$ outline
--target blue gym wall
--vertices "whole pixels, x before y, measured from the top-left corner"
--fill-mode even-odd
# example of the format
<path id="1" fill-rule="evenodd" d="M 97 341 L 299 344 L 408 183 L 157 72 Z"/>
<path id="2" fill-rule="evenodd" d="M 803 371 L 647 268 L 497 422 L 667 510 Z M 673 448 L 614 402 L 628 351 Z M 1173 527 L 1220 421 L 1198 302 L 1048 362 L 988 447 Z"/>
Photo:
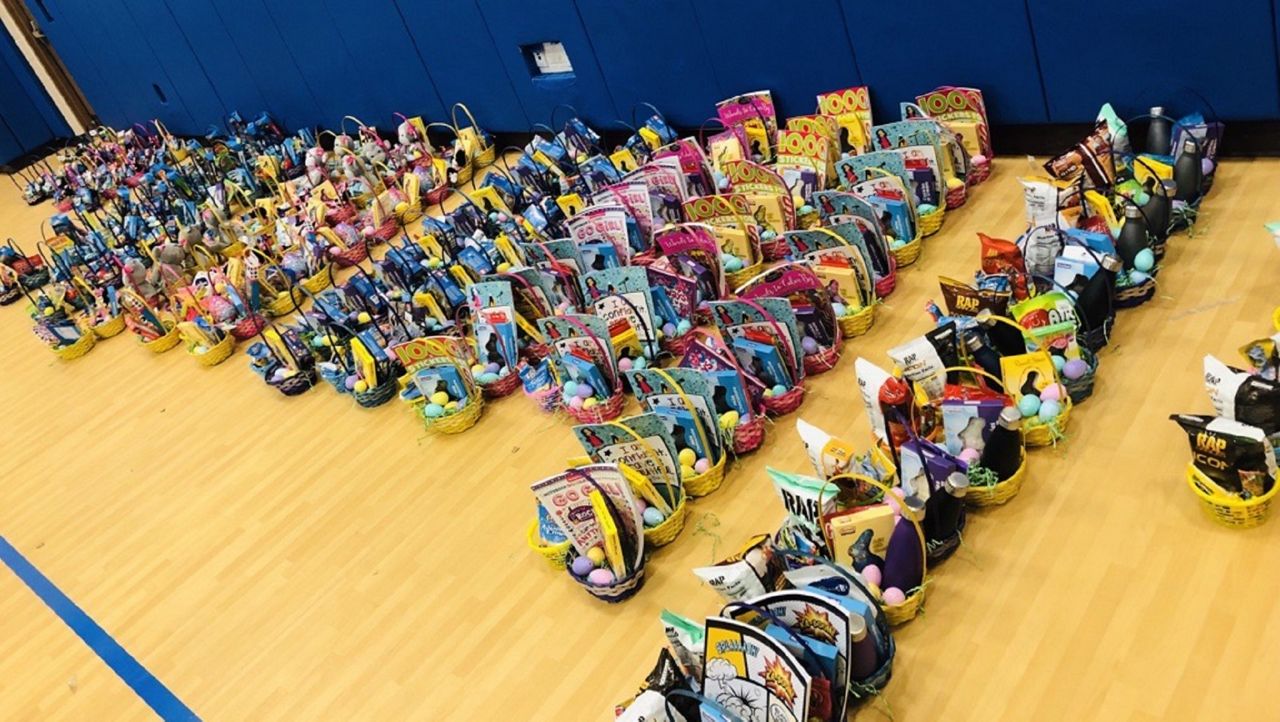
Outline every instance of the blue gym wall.
<path id="1" fill-rule="evenodd" d="M 50 141 L 68 136 L 70 129 L 8 32 L 0 32 L 0 163 L 6 163 L 37 148 Z"/>
<path id="2" fill-rule="evenodd" d="M 869 84 L 878 118 L 897 117 L 897 102 L 945 83 L 983 88 L 994 124 L 1089 122 L 1105 99 L 1129 115 L 1161 102 L 1176 111 L 1201 108 L 1229 120 L 1280 119 L 1280 80 L 1274 0 L 1221 0 L 1210 5 L 1183 0 L 1128 4 L 1090 0 L 964 0 L 873 3 L 862 0 L 810 0 L 800 3 L 749 0 L 314 0 L 303 5 L 291 0 L 27 0 L 30 9 L 104 122 L 116 127 L 159 117 L 176 133 L 198 134 L 233 110 L 248 114 L 265 109 L 287 126 L 335 126 L 348 114 L 387 129 L 396 111 L 444 121 L 453 102 L 466 101 L 483 127 L 497 131 L 522 131 L 550 122 L 557 105 L 570 104 L 598 128 L 620 128 L 640 102 L 651 101 L 682 126 L 699 126 L 714 110 L 713 101 L 738 92 L 770 88 L 787 115 L 813 112 L 817 91 Z M 575 70 L 572 77 L 532 78 L 520 46 L 543 41 L 563 42 Z"/>

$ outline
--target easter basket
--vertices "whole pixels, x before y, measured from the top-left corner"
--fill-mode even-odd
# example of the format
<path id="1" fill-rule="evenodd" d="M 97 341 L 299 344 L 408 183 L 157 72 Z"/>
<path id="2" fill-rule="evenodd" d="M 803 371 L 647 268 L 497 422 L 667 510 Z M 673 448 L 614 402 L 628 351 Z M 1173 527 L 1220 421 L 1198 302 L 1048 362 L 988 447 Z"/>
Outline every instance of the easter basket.
<path id="1" fill-rule="evenodd" d="M 887 605 L 881 600 L 885 618 L 890 625 L 897 626 L 910 621 L 915 618 L 923 606 L 927 581 L 929 557 L 925 534 L 915 514 L 904 504 L 900 504 L 901 517 L 914 526 L 920 542 L 922 555 L 921 559 L 922 583 L 917 588 L 910 590 L 903 590 L 905 598 L 901 604 Z M 891 494 L 890 488 L 882 482 L 861 474 L 853 473 L 845 473 L 835 475 L 826 480 L 829 485 L 838 480 L 847 480 L 877 490 L 883 498 L 887 499 Z M 821 491 L 819 497 L 820 501 L 822 497 Z"/>
<path id="2" fill-rule="evenodd" d="M 1017 471 L 1006 480 L 1000 481 L 995 478 L 995 474 L 976 465 L 969 467 L 970 486 L 965 496 L 966 503 L 979 507 L 1003 505 L 1019 493 L 1027 474 L 1027 458 L 1024 445 Z"/>
<path id="3" fill-rule="evenodd" d="M 455 103 L 451 111 L 451 117 L 456 134 L 461 138 L 464 130 L 469 130 L 459 125 L 457 113 L 460 109 L 470 124 L 469 129 L 470 133 L 474 134 L 476 145 L 474 149 L 474 162 L 477 167 L 483 167 L 494 163 L 496 159 L 496 148 L 491 144 L 487 143 L 485 134 L 480 128 L 469 108 L 462 103 Z"/>
<path id="4" fill-rule="evenodd" d="M 718 490 L 724 482 L 727 453 L 722 453 L 720 459 L 705 472 L 683 477 L 681 481 L 685 494 L 695 498 L 706 496 Z M 675 389 L 687 411 L 692 415 L 696 429 L 705 438 L 708 433 L 717 433 L 718 429 L 708 430 L 703 425 L 699 414 L 690 399 L 676 380 L 661 368 L 652 369 Z M 630 429 L 619 424 L 615 424 L 620 427 Z"/>
<path id="5" fill-rule="evenodd" d="M 603 585 L 592 584 L 587 577 L 575 574 L 571 565 L 566 567 L 566 571 L 571 578 L 596 599 L 608 603 L 618 603 L 633 597 L 644 585 L 647 555 L 641 557 L 635 569 L 622 578 L 616 578 L 612 583 Z M 604 491 L 588 472 L 578 471 L 578 473 L 599 490 Z M 613 503 L 608 495 L 604 495 L 604 503 L 614 515 L 618 515 Z"/>
<path id="6" fill-rule="evenodd" d="M 278 375 L 274 373 L 274 369 L 283 369 L 286 365 L 273 346 L 267 342 L 265 332 L 268 327 L 279 337 L 283 339 L 284 335 L 274 324 L 268 323 L 260 333 L 261 342 L 250 347 L 248 354 L 254 358 L 255 350 L 261 348 L 271 359 L 272 365 L 258 373 L 262 374 L 265 383 L 287 397 L 297 396 L 312 388 L 319 378 L 314 363 L 303 363 L 303 359 L 298 358 L 290 344 L 284 342 L 283 347 L 295 366 L 287 375 L 283 372 Z"/>
<path id="7" fill-rule="evenodd" d="M 786 239 L 780 235 L 776 235 L 768 240 L 762 239 L 760 243 L 761 256 L 763 263 L 769 263 L 784 260 L 786 259 L 789 251 Z"/>
<path id="8" fill-rule="evenodd" d="M 952 188 L 949 184 L 945 197 L 947 210 L 954 210 L 964 205 L 967 200 L 967 186 L 962 182 Z"/>
<path id="9" fill-rule="evenodd" d="M 261 310 L 265 316 L 278 318 L 288 315 L 295 307 L 294 299 L 290 296 L 290 288 L 284 281 L 289 278 L 284 268 L 277 261 L 260 249 L 250 248 L 246 250 L 249 256 L 258 258 L 262 262 L 256 267 L 256 281 L 262 288 Z M 255 273 L 247 267 L 246 275 Z"/>
<path id="10" fill-rule="evenodd" d="M 521 385 L 521 381 L 517 373 L 513 372 L 506 376 L 487 384 L 479 384 L 485 397 L 491 399 L 501 398 L 509 395 L 515 392 Z"/>
<path id="11" fill-rule="evenodd" d="M 153 340 L 143 340 L 139 337 L 139 343 L 150 351 L 157 354 L 165 352 L 177 346 L 181 340 L 175 324 L 167 319 L 162 322 L 166 330 L 165 334 Z"/>
<path id="12" fill-rule="evenodd" d="M 18 301 L 22 296 L 22 289 L 20 281 L 15 280 L 13 285 L 0 286 L 0 306 L 5 306 L 10 305 Z"/>
<path id="13" fill-rule="evenodd" d="M 922 213 L 917 216 L 918 220 L 919 230 L 918 235 L 922 237 L 928 237 L 937 233 L 941 228 L 945 219 L 945 206 L 935 206 L 933 210 Z M 918 258 L 918 250 L 916 253 Z"/>
<path id="14" fill-rule="evenodd" d="M 934 234 L 941 228 L 945 215 L 945 207 L 937 206 L 931 211 L 923 214 L 918 213 L 912 192 L 898 176 L 883 169 L 873 167 L 867 169 L 870 174 L 891 182 L 906 200 L 915 224 L 915 236 L 897 248 L 891 249 L 899 267 L 906 267 L 916 262 L 921 254 L 923 238 Z"/>
<path id="15" fill-rule="evenodd" d="M 333 265 L 341 269 L 357 265 L 369 258 L 369 248 L 367 240 L 362 237 L 353 243 L 347 244 L 332 228 L 322 227 L 317 232 L 325 238 L 330 244 L 326 255 Z"/>
<path id="16" fill-rule="evenodd" d="M 484 396 L 472 376 L 469 368 L 451 356 L 438 356 L 424 364 L 424 366 L 436 366 L 451 365 L 456 369 L 467 387 L 468 403 L 455 413 L 432 418 L 425 414 L 426 403 L 415 404 L 418 413 L 428 431 L 443 434 L 455 434 L 463 432 L 475 426 L 482 414 Z"/>
<path id="17" fill-rule="evenodd" d="M 613 376 L 610 380 L 613 385 L 613 394 L 608 398 L 589 408 L 583 407 L 574 407 L 566 402 L 561 405 L 561 409 L 578 423 L 602 423 L 616 419 L 621 415 L 625 402 L 623 379 Z M 610 352 L 609 342 L 600 338 L 586 327 L 578 323 L 571 318 L 565 318 L 593 341 L 602 355 L 608 356 Z"/>
<path id="18" fill-rule="evenodd" d="M 1153 298 L 1156 291 L 1156 279 L 1150 275 L 1140 283 L 1134 284 L 1126 277 L 1122 286 L 1122 279 L 1118 278 L 1114 300 L 1115 308 L 1133 308 L 1141 305 Z"/>
<path id="19" fill-rule="evenodd" d="M 861 591 L 863 596 L 874 605 L 876 612 L 875 617 L 880 636 L 887 640 L 885 659 L 877 669 L 866 677 L 855 681 L 851 679 L 848 692 L 851 697 L 861 700 L 876 694 L 886 686 L 891 679 L 893 663 L 896 656 L 896 644 L 890 629 L 884 606 L 874 593 L 856 576 L 843 567 L 827 558 L 794 549 L 775 546 L 774 551 L 789 561 L 800 564 L 822 565 L 846 579 L 852 588 L 856 588 Z"/>
<path id="20" fill-rule="evenodd" d="M 126 329 L 126 323 L 124 318 L 121 314 L 110 317 L 91 326 L 92 333 L 100 340 L 110 338 L 120 334 Z"/>
<path id="21" fill-rule="evenodd" d="M 539 521 L 535 518 L 530 524 L 527 534 L 527 543 L 530 549 L 537 553 L 554 571 L 561 571 L 566 568 L 567 558 L 571 552 L 572 546 L 571 542 L 567 541 L 551 544 L 542 539 L 539 530 Z"/>
<path id="22" fill-rule="evenodd" d="M 837 317 L 840 335 L 845 339 L 863 335 L 868 332 L 874 324 L 877 299 L 873 290 L 864 290 L 862 286 L 858 283 L 857 288 L 861 307 L 856 310 L 851 310 L 845 301 L 846 313 Z"/>
<path id="23" fill-rule="evenodd" d="M 224 335 L 220 341 L 203 353 L 196 353 L 194 345 L 188 345 L 187 350 L 188 354 L 194 357 L 202 366 L 209 367 L 215 366 L 230 358 L 235 349 L 236 339 L 228 333 Z"/>
<path id="24" fill-rule="evenodd" d="M 655 489 L 659 486 L 663 486 L 669 491 L 674 491 L 678 496 L 670 514 L 661 522 L 653 526 L 645 526 L 644 533 L 646 549 L 664 546 L 673 542 L 684 529 L 688 515 L 688 501 L 691 495 L 687 489 L 688 479 L 678 484 L 675 479 L 667 478 L 662 481 L 654 483 Z M 639 443 L 642 451 L 653 460 L 658 468 L 664 468 L 659 461 L 655 450 L 641 437 L 628 427 L 613 422 L 612 425 L 623 430 Z M 624 468 L 624 474 L 638 474 L 638 472 Z"/>
<path id="25" fill-rule="evenodd" d="M 378 384 L 361 389 L 359 381 L 351 391 L 352 396 L 361 408 L 374 408 L 383 405 L 396 397 L 399 391 L 398 372 L 403 371 L 397 360 L 390 365 L 391 371 L 387 373 L 380 373 L 381 380 Z M 346 388 L 345 384 L 346 378 L 351 374 L 347 371 L 345 359 L 342 354 L 334 353 L 343 371 L 343 382 L 342 391 Z M 383 346 L 389 346 L 389 340 L 379 327 L 375 324 L 372 328 L 381 336 Z M 349 338 L 354 337 L 355 333 L 351 329 L 341 326 L 347 333 Z"/>
<path id="26" fill-rule="evenodd" d="M 992 164 L 989 159 L 982 155 L 972 156 L 969 171 L 967 175 L 966 181 L 969 186 L 975 186 L 987 180 L 990 176 L 992 168 Z"/>
<path id="27" fill-rule="evenodd" d="M 670 336 L 664 336 L 660 341 L 660 346 L 664 352 L 676 357 L 683 356 L 694 337 L 692 330 L 683 334 Z"/>
<path id="28" fill-rule="evenodd" d="M 1069 392 L 1061 401 L 1061 411 L 1055 419 L 1047 423 L 1040 421 L 1038 417 L 1023 419 L 1024 434 L 1024 445 L 1029 448 L 1051 446 L 1063 437 L 1063 432 L 1068 424 L 1070 412 L 1073 406 Z"/>
<path id="29" fill-rule="evenodd" d="M 898 264 L 896 256 L 891 252 L 888 259 L 890 267 L 889 273 L 876 280 L 874 286 L 877 297 L 881 299 L 887 298 L 896 288 L 896 281 Z"/>
<path id="30" fill-rule="evenodd" d="M 1271 489 L 1260 496 L 1246 500 L 1224 494 L 1215 490 L 1213 484 L 1192 463 L 1188 463 L 1186 470 L 1186 479 L 1192 491 L 1200 500 L 1202 510 L 1208 518 L 1220 525 L 1230 528 L 1240 529 L 1258 527 L 1268 520 L 1272 500 L 1280 486 L 1274 484 Z"/>
<path id="31" fill-rule="evenodd" d="M 742 455 L 755 451 L 762 445 L 765 437 L 766 417 L 763 407 L 753 407 L 751 418 L 747 420 L 740 420 L 730 429 L 726 427 L 722 430 L 732 435 L 732 450 L 735 455 Z M 718 336 L 714 336 L 698 328 L 695 333 L 700 337 L 739 373 L 744 378 L 753 378 L 740 364 L 732 350 L 728 348 Z M 748 403 L 754 398 L 748 395 Z"/>
<path id="32" fill-rule="evenodd" d="M 59 358 L 64 361 L 68 361 L 80 358 L 87 354 L 95 347 L 97 338 L 93 332 L 89 331 L 83 331 L 78 340 L 68 345 L 57 347 L 52 349 L 53 353 Z"/>
<path id="33" fill-rule="evenodd" d="M 1062 383 L 1066 388 L 1072 402 L 1078 405 L 1090 397 L 1093 392 L 1099 361 L 1098 356 L 1085 347 L 1080 346 L 1081 358 L 1088 366 L 1087 372 L 1075 379 L 1063 377 Z"/>
<path id="34" fill-rule="evenodd" d="M 767 413 L 774 416 L 786 415 L 797 410 L 803 402 L 805 396 L 804 381 L 804 365 L 796 367 L 790 354 L 782 354 L 785 359 L 794 379 L 793 385 L 781 394 L 770 394 L 762 396 L 762 403 Z M 765 316 L 772 326 L 776 335 L 780 338 L 788 333 L 777 320 L 763 307 L 747 301 Z"/>
<path id="35" fill-rule="evenodd" d="M 524 390 L 524 392 L 527 398 L 531 399 L 541 411 L 548 413 L 555 413 L 560 407 L 561 390 L 554 384 L 547 387 L 533 391 Z"/>

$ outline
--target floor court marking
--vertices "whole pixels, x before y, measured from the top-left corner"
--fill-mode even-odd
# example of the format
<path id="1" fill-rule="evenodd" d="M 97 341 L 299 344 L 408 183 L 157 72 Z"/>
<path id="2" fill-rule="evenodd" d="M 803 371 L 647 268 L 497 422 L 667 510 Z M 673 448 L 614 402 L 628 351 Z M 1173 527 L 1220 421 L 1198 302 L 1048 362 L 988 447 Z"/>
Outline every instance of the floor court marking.
<path id="1" fill-rule="evenodd" d="M 8 542 L 4 537 L 0 536 L 0 560 L 96 654 L 149 706 L 164 720 L 175 722 L 199 722 L 200 718 L 144 667 Z"/>

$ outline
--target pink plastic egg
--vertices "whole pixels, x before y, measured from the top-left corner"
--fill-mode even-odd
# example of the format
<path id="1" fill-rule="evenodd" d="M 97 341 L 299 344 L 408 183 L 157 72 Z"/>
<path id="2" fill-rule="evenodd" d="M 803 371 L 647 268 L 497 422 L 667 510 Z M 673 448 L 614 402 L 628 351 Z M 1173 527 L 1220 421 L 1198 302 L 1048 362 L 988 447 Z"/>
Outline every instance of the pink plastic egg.
<path id="1" fill-rule="evenodd" d="M 582 407 L 583 399 L 575 395 L 576 396 L 571 397 L 568 403 L 571 407 L 575 409 L 579 409 Z"/>
<path id="2" fill-rule="evenodd" d="M 905 603 L 906 599 L 905 593 L 900 589 L 896 587 L 890 587 L 883 590 L 883 601 L 886 606 L 896 606 Z"/>
<path id="3" fill-rule="evenodd" d="M 625 371 L 630 371 L 633 366 L 633 361 L 629 358 L 624 357 L 618 360 L 618 366 L 620 370 Z"/>
<path id="4" fill-rule="evenodd" d="M 601 568 L 592 570 L 587 577 L 589 583 L 596 586 L 605 586 L 613 584 L 615 580 L 614 574 L 609 569 Z"/>
<path id="5" fill-rule="evenodd" d="M 1062 387 L 1058 384 L 1051 384 L 1041 391 L 1039 395 L 1042 402 L 1049 401 L 1059 401 L 1062 397 Z"/>
<path id="6" fill-rule="evenodd" d="M 959 459 L 969 465 L 973 464 L 979 461 L 981 457 L 981 452 L 971 447 L 967 447 L 962 450 L 958 456 Z"/>
<path id="7" fill-rule="evenodd" d="M 700 474 L 705 473 L 710 470 L 711 466 L 709 460 L 705 458 L 700 458 L 695 462 L 694 467 L 695 471 Z"/>
<path id="8" fill-rule="evenodd" d="M 878 587 L 882 580 L 882 574 L 880 568 L 872 563 L 862 569 L 861 573 L 864 579 L 869 583 Z"/>

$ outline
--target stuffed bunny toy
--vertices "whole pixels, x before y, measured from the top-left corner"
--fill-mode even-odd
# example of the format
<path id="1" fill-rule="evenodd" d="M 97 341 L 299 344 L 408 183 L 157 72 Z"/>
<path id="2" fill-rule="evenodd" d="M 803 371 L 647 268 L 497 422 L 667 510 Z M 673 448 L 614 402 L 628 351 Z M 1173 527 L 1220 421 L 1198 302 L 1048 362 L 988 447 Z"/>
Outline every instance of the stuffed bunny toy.
<path id="1" fill-rule="evenodd" d="M 127 285 L 134 290 L 150 304 L 159 294 L 160 290 L 158 286 L 150 280 L 147 267 L 138 259 L 130 257 L 123 263 L 123 276 Z"/>

